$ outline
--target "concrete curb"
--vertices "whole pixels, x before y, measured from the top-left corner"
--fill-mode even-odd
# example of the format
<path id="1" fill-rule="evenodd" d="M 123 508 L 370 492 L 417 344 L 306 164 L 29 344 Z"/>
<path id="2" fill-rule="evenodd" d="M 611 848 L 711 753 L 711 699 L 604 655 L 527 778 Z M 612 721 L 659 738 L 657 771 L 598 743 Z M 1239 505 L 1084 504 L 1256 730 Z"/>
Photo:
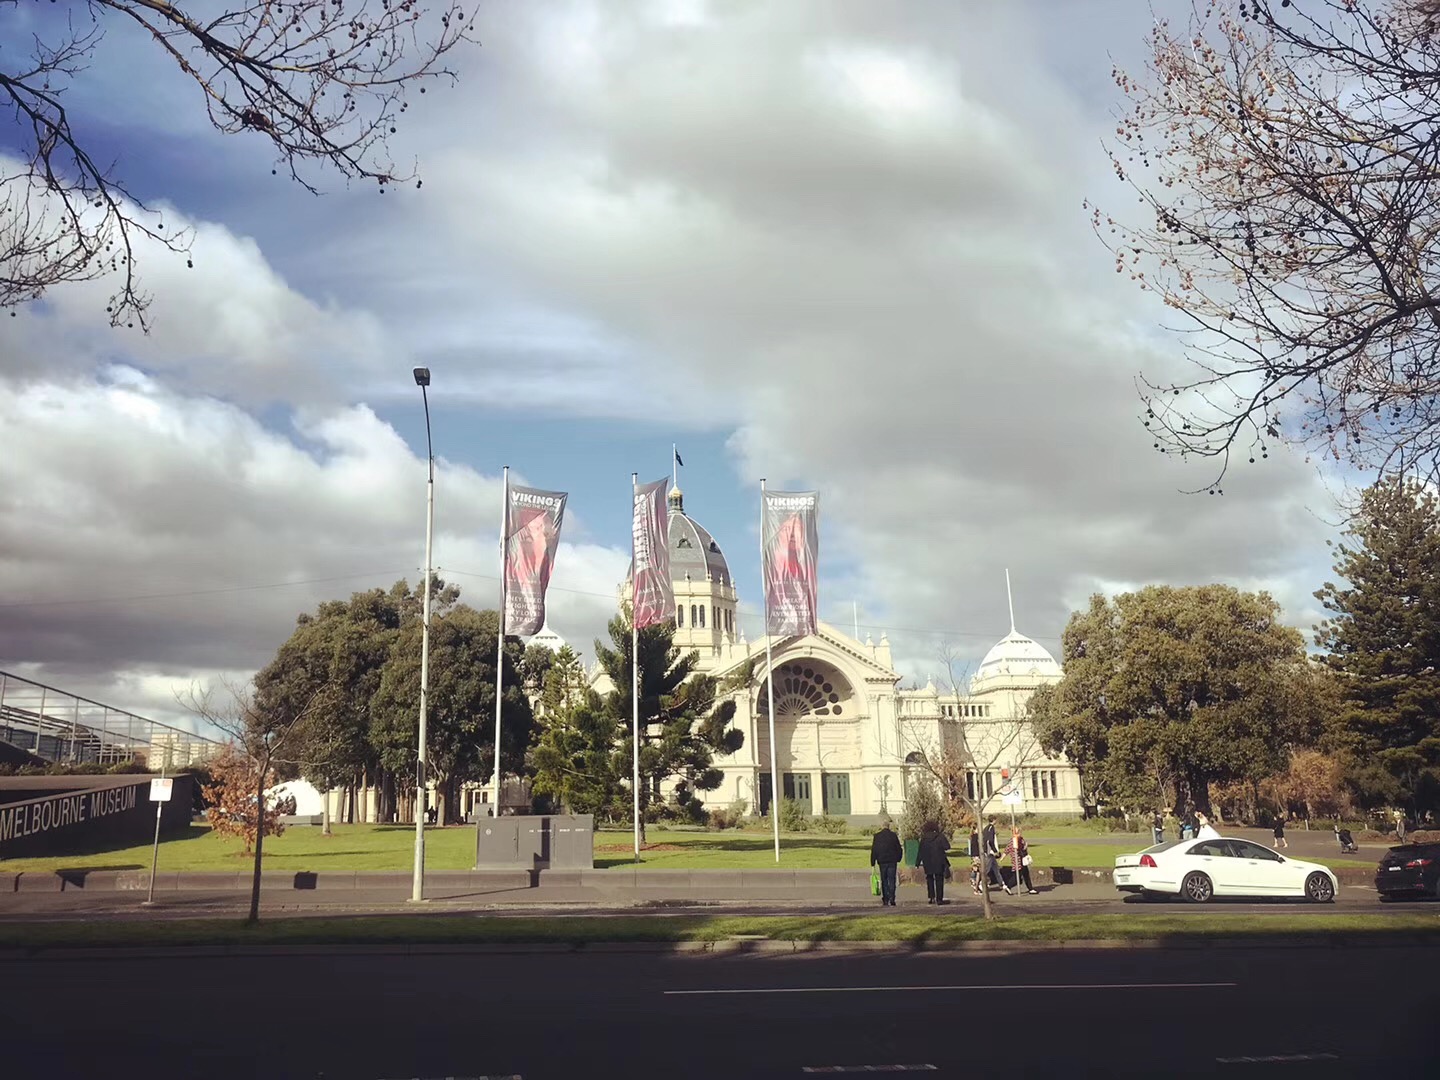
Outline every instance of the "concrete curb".
<path id="1" fill-rule="evenodd" d="M 1062 951 L 1079 952 L 1116 950 L 1147 951 L 1210 949 L 1327 949 L 1440 947 L 1440 935 L 1406 933 L 1337 934 L 1321 938 L 1298 939 L 1291 935 L 1197 935 L 1142 939 L 1000 940 L 945 942 L 921 941 L 857 941 L 851 942 L 732 938 L 713 941 L 639 942 L 576 942 L 413 944 L 364 943 L 344 944 L 242 944 L 183 946 L 75 946 L 52 945 L 0 950 L 0 963 L 38 959 L 107 959 L 288 956 L 393 955 L 616 953 L 717 955 L 824 953 L 1014 953 Z"/>

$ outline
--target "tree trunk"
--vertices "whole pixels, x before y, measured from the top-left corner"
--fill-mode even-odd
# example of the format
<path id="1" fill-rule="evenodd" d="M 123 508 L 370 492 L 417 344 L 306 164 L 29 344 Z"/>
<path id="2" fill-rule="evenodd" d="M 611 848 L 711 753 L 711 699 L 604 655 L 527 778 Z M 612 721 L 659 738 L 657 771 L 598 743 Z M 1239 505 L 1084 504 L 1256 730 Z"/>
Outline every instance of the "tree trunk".
<path id="1" fill-rule="evenodd" d="M 330 808 L 331 790 L 327 790 L 323 793 L 322 804 L 322 813 L 323 817 L 322 832 L 323 836 L 332 836 Z"/>
<path id="2" fill-rule="evenodd" d="M 256 809 L 257 826 L 255 842 L 250 905 L 247 923 L 252 924 L 258 923 L 259 911 L 264 830 L 265 796 L 265 780 L 268 769 L 268 760 L 261 763 L 258 775 Z"/>

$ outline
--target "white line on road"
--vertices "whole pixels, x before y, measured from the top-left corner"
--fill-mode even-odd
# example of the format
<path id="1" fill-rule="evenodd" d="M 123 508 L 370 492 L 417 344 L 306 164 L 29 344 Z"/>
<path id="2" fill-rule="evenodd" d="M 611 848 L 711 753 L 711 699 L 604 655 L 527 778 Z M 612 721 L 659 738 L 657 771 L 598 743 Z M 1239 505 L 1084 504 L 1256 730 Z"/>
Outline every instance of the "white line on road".
<path id="1" fill-rule="evenodd" d="M 1178 989 L 1198 989 L 1233 988 L 1239 985 L 1234 982 L 1196 982 L 1190 983 L 1054 984 L 1022 984 L 891 986 L 692 989 L 662 991 L 666 996 L 709 995 L 782 994 L 856 992 L 921 992 L 954 991 L 1033 990 Z"/>
<path id="2" fill-rule="evenodd" d="M 1216 1058 L 1217 1063 L 1229 1064 L 1242 1063 L 1296 1063 L 1314 1061 L 1339 1060 L 1338 1055 L 1331 1053 L 1309 1053 L 1307 1054 L 1290 1054 L 1255 1056 L 1224 1057 Z"/>
<path id="3" fill-rule="evenodd" d="M 929 1064 L 892 1064 L 886 1065 L 813 1066 L 802 1067 L 802 1072 L 807 1073 L 836 1074 L 859 1072 L 871 1073 L 876 1072 L 897 1072 L 938 1071 L 937 1065 Z"/>

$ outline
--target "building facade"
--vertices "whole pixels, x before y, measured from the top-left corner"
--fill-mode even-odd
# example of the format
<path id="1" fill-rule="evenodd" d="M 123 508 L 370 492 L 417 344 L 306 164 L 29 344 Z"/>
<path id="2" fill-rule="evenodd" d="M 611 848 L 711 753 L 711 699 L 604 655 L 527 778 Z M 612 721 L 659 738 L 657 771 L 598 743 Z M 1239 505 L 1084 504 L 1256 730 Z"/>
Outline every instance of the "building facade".
<path id="1" fill-rule="evenodd" d="M 900 689 L 887 637 L 862 642 L 823 622 L 812 636 L 771 640 L 774 686 L 775 746 L 770 743 L 765 639 L 748 642 L 737 620 L 738 598 L 726 560 L 714 536 L 685 513 L 682 493 L 676 488 L 669 495 L 669 544 L 676 605 L 675 646 L 699 654 L 698 671 L 722 679 L 753 664 L 751 686 L 737 693 L 736 727 L 745 734 L 741 749 L 714 762 L 725 774 L 718 790 L 697 793 L 709 808 L 744 800 L 750 813 L 764 812 L 772 800 L 770 765 L 773 751 L 782 797 L 794 799 L 816 814 L 866 818 L 901 811 L 921 759 L 949 747 L 962 747 L 975 766 L 966 778 L 972 792 L 987 799 L 986 811 L 1008 808 L 1003 796 L 1019 791 L 1020 813 L 1081 813 L 1079 774 L 1066 760 L 1044 754 L 1025 718 L 1025 702 L 1038 687 L 1060 681 L 1061 667 L 1043 647 L 1013 629 L 988 652 L 963 694 L 941 692 L 933 683 L 921 689 Z M 629 581 L 620 587 L 622 603 L 629 601 Z"/>

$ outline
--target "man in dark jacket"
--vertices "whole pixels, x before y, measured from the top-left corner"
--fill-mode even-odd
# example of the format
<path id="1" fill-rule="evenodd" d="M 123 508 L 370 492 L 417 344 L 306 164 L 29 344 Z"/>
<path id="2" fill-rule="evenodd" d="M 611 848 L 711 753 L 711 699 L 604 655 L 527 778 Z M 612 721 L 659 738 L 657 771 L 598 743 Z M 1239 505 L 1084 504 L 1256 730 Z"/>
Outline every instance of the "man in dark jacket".
<path id="1" fill-rule="evenodd" d="M 896 906 L 897 868 L 903 856 L 903 848 L 897 835 L 893 830 L 890 820 L 886 819 L 873 838 L 870 865 L 879 867 L 882 906 Z"/>
<path id="2" fill-rule="evenodd" d="M 935 822 L 929 821 L 923 825 L 918 854 L 920 864 L 925 870 L 930 904 L 948 904 L 944 897 L 945 875 L 950 865 L 947 853 L 948 843 Z"/>

